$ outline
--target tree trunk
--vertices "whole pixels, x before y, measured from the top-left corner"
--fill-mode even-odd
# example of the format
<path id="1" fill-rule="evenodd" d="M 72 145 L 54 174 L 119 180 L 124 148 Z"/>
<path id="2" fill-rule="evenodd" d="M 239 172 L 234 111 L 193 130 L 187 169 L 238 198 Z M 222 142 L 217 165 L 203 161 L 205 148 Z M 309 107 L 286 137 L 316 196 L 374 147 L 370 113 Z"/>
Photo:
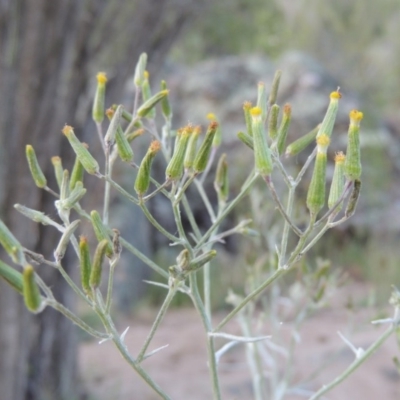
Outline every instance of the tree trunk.
<path id="1" fill-rule="evenodd" d="M 107 100 L 116 101 L 134 67 L 139 54 L 143 51 L 148 52 L 153 70 L 159 64 L 187 21 L 197 15 L 206 2 L 193 0 L 50 0 L 1 0 L 0 5 L 0 216 L 24 246 L 50 258 L 58 237 L 52 229 L 32 224 L 14 211 L 12 205 L 17 202 L 55 217 L 54 199 L 35 187 L 29 174 L 24 154 L 26 144 L 33 144 L 44 172 L 49 177 L 53 175 L 50 156 L 62 154 L 64 166 L 70 166 L 71 151 L 61 151 L 65 147 L 60 130 L 66 122 L 79 131 L 85 127 L 93 93 L 93 77 L 97 71 L 104 70 L 111 76 Z M 21 400 L 76 399 L 80 396 L 76 365 L 76 338 L 72 324 L 56 312 L 47 309 L 39 316 L 32 316 L 25 309 L 20 297 L 0 281 L 0 399 Z M 59 275 L 45 266 L 39 266 L 38 270 L 51 287 L 58 300 L 69 307 L 73 307 L 73 296 Z M 67 271 L 73 275 L 74 263 L 64 264 Z M 49 187 L 55 187 L 54 179 L 49 179 Z"/>

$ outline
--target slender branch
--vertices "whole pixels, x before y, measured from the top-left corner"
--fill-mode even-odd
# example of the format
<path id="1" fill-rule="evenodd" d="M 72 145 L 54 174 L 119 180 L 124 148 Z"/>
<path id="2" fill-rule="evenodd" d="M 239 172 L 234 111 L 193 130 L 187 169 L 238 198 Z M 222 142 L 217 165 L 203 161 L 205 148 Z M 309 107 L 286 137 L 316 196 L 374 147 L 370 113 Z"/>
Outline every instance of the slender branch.
<path id="1" fill-rule="evenodd" d="M 98 173 L 95 175 L 99 178 L 108 182 L 118 191 L 126 198 L 130 201 L 137 205 L 139 204 L 139 200 L 130 194 L 124 189 L 114 181 L 108 177 L 101 174 L 102 173 Z"/>

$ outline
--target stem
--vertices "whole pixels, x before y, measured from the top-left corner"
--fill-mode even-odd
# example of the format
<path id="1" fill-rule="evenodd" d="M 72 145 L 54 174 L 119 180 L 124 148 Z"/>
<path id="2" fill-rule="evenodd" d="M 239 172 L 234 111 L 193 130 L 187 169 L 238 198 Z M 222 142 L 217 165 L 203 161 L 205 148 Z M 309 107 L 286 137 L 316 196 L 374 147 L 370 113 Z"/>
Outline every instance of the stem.
<path id="1" fill-rule="evenodd" d="M 102 127 L 101 123 L 97 122 L 96 123 L 96 129 L 99 137 L 100 143 L 102 147 L 104 153 L 106 153 L 106 150 L 103 137 Z"/>
<path id="2" fill-rule="evenodd" d="M 105 148 L 105 175 L 107 179 L 106 178 L 105 184 L 103 214 L 103 223 L 108 226 L 109 216 L 110 193 L 111 186 L 110 185 L 111 176 L 112 172 L 112 164 L 110 160 L 110 147 L 107 145 Z"/>
<path id="3" fill-rule="evenodd" d="M 285 210 L 278 196 L 273 183 L 270 176 L 266 176 L 264 177 L 263 177 L 272 195 L 274 200 L 276 203 L 281 214 L 292 229 L 298 236 L 302 236 L 302 232 L 295 226 L 288 215 L 287 215 Z"/>
<path id="4" fill-rule="evenodd" d="M 109 182 L 111 186 L 112 186 L 118 191 L 126 198 L 130 201 L 137 205 L 139 204 L 139 202 L 135 197 L 130 194 L 124 189 L 119 185 L 111 179 L 109 177 L 105 176 L 100 173 L 96 173 L 96 176 L 101 179 L 107 181 L 105 182 Z"/>
<path id="5" fill-rule="evenodd" d="M 309 400 L 315 400 L 319 398 L 326 393 L 339 384 L 352 374 L 360 365 L 364 363 L 366 359 L 374 353 L 386 340 L 391 334 L 395 332 L 396 328 L 396 324 L 394 324 L 389 328 L 368 348 L 360 357 L 356 358 L 352 364 L 329 384 L 325 385 L 309 398 Z"/>
<path id="6" fill-rule="evenodd" d="M 272 283 L 279 277 L 284 274 L 290 270 L 290 268 L 280 268 L 275 271 L 272 275 L 257 288 L 254 290 L 238 305 L 220 322 L 216 328 L 214 328 L 213 332 L 217 332 L 228 322 L 241 310 L 251 301 L 255 298 L 261 293 Z"/>
<path id="7" fill-rule="evenodd" d="M 145 342 L 137 357 L 137 363 L 141 363 L 144 357 L 148 347 L 164 316 L 169 306 L 177 291 L 179 285 L 175 285 L 171 288 L 170 288 L 164 301 L 152 326 L 151 330 L 147 337 Z"/>
<path id="8" fill-rule="evenodd" d="M 139 205 L 145 215 L 151 224 L 161 233 L 173 242 L 176 243 L 181 243 L 181 239 L 169 233 L 166 229 L 162 227 L 149 211 L 143 202 L 140 202 Z"/>
<path id="9" fill-rule="evenodd" d="M 218 374 L 217 369 L 217 365 L 215 355 L 214 338 L 207 333 L 212 333 L 212 328 L 210 320 L 208 318 L 198 291 L 197 280 L 196 272 L 189 274 L 190 283 L 191 297 L 193 302 L 202 320 L 204 328 L 207 334 L 207 348 L 208 353 L 209 367 L 212 382 L 213 390 L 213 394 L 214 400 L 221 400 L 221 396 L 220 392 Z"/>
<path id="10" fill-rule="evenodd" d="M 214 211 L 206 193 L 205 192 L 201 181 L 195 180 L 195 183 L 198 191 L 206 207 L 210 217 L 212 223 L 213 222 L 214 222 L 216 218 Z"/>
<path id="11" fill-rule="evenodd" d="M 240 192 L 227 206 L 221 214 L 217 217 L 215 221 L 203 236 L 196 246 L 194 250 L 198 250 L 205 243 L 209 237 L 218 226 L 221 222 L 247 193 L 248 189 L 252 186 L 258 177 L 258 174 L 254 174 L 253 176 L 246 181 L 242 188 Z"/>
<path id="12" fill-rule="evenodd" d="M 106 303 L 105 309 L 107 314 L 109 314 L 111 309 L 112 298 L 114 275 L 115 268 L 119 260 L 119 256 L 118 256 L 110 262 L 110 268 L 109 275 L 107 292 Z"/>
<path id="13" fill-rule="evenodd" d="M 317 151 L 317 147 L 315 147 L 315 148 L 306 161 L 299 173 L 294 183 L 295 186 L 297 186 L 300 182 L 309 166 L 314 158 L 315 158 Z"/>
<path id="14" fill-rule="evenodd" d="M 92 336 L 101 339 L 110 339 L 109 334 L 96 331 L 83 321 L 74 314 L 60 303 L 53 299 L 46 299 L 47 306 L 48 305 L 61 313 L 69 319 L 75 324 Z"/>
<path id="15" fill-rule="evenodd" d="M 280 256 L 279 263 L 281 267 L 281 261 L 285 259 L 286 255 L 288 241 L 289 233 L 289 229 L 290 225 L 286 220 L 285 222 L 281 241 Z M 295 188 L 291 187 L 289 190 L 287 203 L 286 212 L 286 213 L 290 219 L 291 218 L 293 209 L 294 196 Z"/>

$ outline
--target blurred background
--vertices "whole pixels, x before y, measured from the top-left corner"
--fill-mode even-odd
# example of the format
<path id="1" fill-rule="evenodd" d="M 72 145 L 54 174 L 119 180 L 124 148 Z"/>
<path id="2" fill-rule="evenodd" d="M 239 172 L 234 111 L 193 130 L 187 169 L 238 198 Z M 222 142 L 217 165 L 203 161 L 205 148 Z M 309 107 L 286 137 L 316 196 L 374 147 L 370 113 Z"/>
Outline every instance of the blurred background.
<path id="1" fill-rule="evenodd" d="M 0 5 L 0 205 L 1 217 L 26 247 L 50 257 L 57 239 L 48 228 L 28 223 L 14 211 L 13 204 L 17 202 L 55 216 L 53 198 L 35 188 L 28 172 L 24 154 L 26 144 L 33 144 L 51 186 L 55 184 L 50 156 L 61 155 L 65 167 L 70 168 L 74 157 L 59 131 L 65 123 L 71 124 L 94 153 L 101 151 L 90 115 L 97 71 L 106 71 L 109 78 L 107 104 L 123 101 L 129 108 L 132 97 L 131 81 L 137 58 L 143 51 L 148 53 L 151 81 L 156 92 L 160 78 L 167 80 L 173 104 L 175 128 L 187 123 L 205 124 L 207 112 L 214 112 L 223 125 L 224 149 L 234 153 L 237 149 L 236 133 L 243 127 L 242 102 L 256 100 L 256 83 L 263 80 L 268 86 L 276 69 L 284 71 L 278 103 L 291 102 L 293 111 L 293 122 L 289 134 L 294 138 L 307 132 L 323 118 L 330 92 L 340 86 L 343 97 L 336 127 L 337 137 L 331 152 L 343 149 L 349 109 L 360 108 L 365 116 L 362 127 L 363 167 L 363 191 L 359 210 L 350 223 L 327 235 L 314 253 L 330 259 L 336 267 L 345 267 L 353 278 L 368 285 L 373 304 L 386 304 L 392 284 L 400 286 L 400 113 L 400 6 L 398 0 L 296 0 L 165 0 L 161 2 L 156 0 L 69 0 L 1 0 Z M 78 338 L 74 327 L 57 313 L 47 310 L 38 316 L 29 316 L 18 296 L 0 281 L 0 398 L 6 400 L 79 399 L 85 391 L 77 367 Z M 143 251 L 167 266 L 174 258 L 163 241 L 151 232 L 140 214 L 129 208 L 130 218 L 126 219 L 127 205 L 115 198 L 112 222 Z M 128 315 L 140 304 L 156 304 L 160 296 L 142 285 L 140 280 L 150 277 L 148 269 L 137 260 L 126 257 L 119 271 L 117 305 L 121 315 Z M 72 308 L 77 307 L 70 292 L 57 274 L 40 266 L 40 272 L 51 285 L 59 300 Z M 226 260 L 241 262 L 247 255 L 234 239 L 226 246 Z M 242 276 L 235 273 L 230 280 L 216 274 L 215 282 L 226 288 L 240 284 Z M 238 182 L 232 185 L 233 193 L 240 185 L 240 172 L 247 160 L 243 156 L 231 170 L 231 174 Z M 215 307 L 224 307 L 225 289 L 215 300 Z M 154 201 L 151 208 L 162 218 L 163 205 Z M 89 179 L 87 185 L 92 191 L 100 190 L 99 183 Z M 120 177 L 129 183 L 129 170 L 120 169 Z M 67 263 L 66 268 L 72 275 L 76 274 L 75 262 Z M 85 206 L 93 210 L 100 205 L 88 201 Z M 135 275 L 129 266 L 135 262 Z M 200 209 L 196 216 L 203 221 Z"/>

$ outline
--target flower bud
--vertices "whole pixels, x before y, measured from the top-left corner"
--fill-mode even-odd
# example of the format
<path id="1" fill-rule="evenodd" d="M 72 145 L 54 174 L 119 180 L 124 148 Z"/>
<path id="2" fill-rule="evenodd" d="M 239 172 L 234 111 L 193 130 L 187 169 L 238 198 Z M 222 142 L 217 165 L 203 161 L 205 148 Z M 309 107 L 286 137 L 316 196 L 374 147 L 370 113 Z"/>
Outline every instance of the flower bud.
<path id="1" fill-rule="evenodd" d="M 252 121 L 252 125 L 254 145 L 255 167 L 257 172 L 263 177 L 269 176 L 271 174 L 273 167 L 270 150 L 268 145 L 264 128 L 264 125 L 262 121 L 262 111 L 259 107 L 255 107 L 250 110 Z"/>
<path id="2" fill-rule="evenodd" d="M 26 145 L 26 155 L 30 171 L 34 181 L 37 187 L 42 188 L 46 187 L 47 181 L 41 169 L 39 164 L 34 150 L 32 146 L 30 145 Z"/>
<path id="3" fill-rule="evenodd" d="M 243 132 L 238 132 L 237 137 L 247 146 L 251 149 L 254 150 L 254 147 L 253 138 L 247 134 Z"/>
<path id="4" fill-rule="evenodd" d="M 201 126 L 195 126 L 192 133 L 190 136 L 185 155 L 184 162 L 184 166 L 185 170 L 189 171 L 192 168 L 194 160 L 196 156 L 197 147 L 198 139 L 201 133 Z"/>
<path id="5" fill-rule="evenodd" d="M 342 152 L 338 152 L 335 157 L 335 167 L 328 200 L 328 205 L 329 209 L 333 208 L 343 194 L 345 180 L 344 175 L 344 170 L 345 156 Z M 341 203 L 337 206 L 336 210 L 338 213 L 341 209 L 343 204 Z"/>
<path id="6" fill-rule="evenodd" d="M 177 260 L 177 263 L 178 269 L 183 270 L 188 268 L 190 261 L 190 253 L 188 249 L 183 249 L 179 254 L 176 260 Z"/>
<path id="7" fill-rule="evenodd" d="M 65 209 L 69 209 L 73 208 L 75 204 L 81 200 L 86 193 L 87 190 L 83 187 L 83 183 L 80 181 L 78 181 L 75 186 L 73 190 L 71 191 L 66 199 L 62 200 L 60 204 L 61 208 Z"/>
<path id="8" fill-rule="evenodd" d="M 94 210 L 90 212 L 91 220 L 95 235 L 98 241 L 100 242 L 105 239 L 108 241 L 107 252 L 107 257 L 111 257 L 113 253 L 112 248 L 112 244 L 106 228 L 103 223 L 99 214 L 96 210 Z"/>
<path id="9" fill-rule="evenodd" d="M 105 136 L 104 138 L 104 142 L 106 146 L 110 146 L 114 144 L 116 132 L 120 124 L 122 114 L 123 110 L 123 106 L 119 105 L 113 114 Z"/>
<path id="10" fill-rule="evenodd" d="M 271 87 L 270 96 L 269 94 L 268 104 L 271 106 L 276 103 L 277 95 L 279 87 L 280 81 L 281 76 L 282 72 L 281 70 L 277 70 L 274 75 L 273 81 Z"/>
<path id="11" fill-rule="evenodd" d="M 326 173 L 327 153 L 327 149 L 329 145 L 330 141 L 329 136 L 325 134 L 321 134 L 317 139 L 317 153 L 315 162 L 314 169 L 311 181 L 308 191 L 307 196 L 307 206 L 311 214 L 316 215 L 323 207 L 325 203 L 325 187 Z"/>
<path id="12" fill-rule="evenodd" d="M 82 288 L 86 294 L 91 294 L 90 283 L 90 276 L 92 267 L 90 258 L 90 254 L 88 242 L 86 236 L 81 236 L 79 245 L 80 253 L 80 272 L 81 282 Z"/>
<path id="13" fill-rule="evenodd" d="M 214 187 L 217 193 L 218 197 L 219 203 L 225 204 L 229 194 L 229 188 L 228 169 L 228 165 L 226 159 L 226 155 L 225 153 L 221 155 L 218 163 L 214 183 Z"/>
<path id="14" fill-rule="evenodd" d="M 167 94 L 161 101 L 161 106 L 163 117 L 164 115 L 165 120 L 171 120 L 172 118 L 172 111 L 171 106 L 169 101 L 169 97 Z M 161 82 L 161 90 L 167 90 L 167 85 L 164 79 Z"/>
<path id="15" fill-rule="evenodd" d="M 209 125 L 206 134 L 205 138 L 198 152 L 193 164 L 193 168 L 196 174 L 203 172 L 206 168 L 208 163 L 209 158 L 211 149 L 216 132 L 218 128 L 218 122 L 212 121 Z"/>
<path id="16" fill-rule="evenodd" d="M 293 142 L 288 146 L 287 146 L 285 154 L 286 157 L 293 156 L 298 154 L 314 141 L 317 135 L 320 125 L 319 125 L 306 134 L 302 136 Z"/>
<path id="17" fill-rule="evenodd" d="M 14 263 L 22 265 L 25 259 L 23 253 L 21 244 L 19 242 L 3 222 L 4 221 L 0 220 L 0 243 L 3 247 Z"/>
<path id="18" fill-rule="evenodd" d="M 64 232 L 54 253 L 54 255 L 56 262 L 59 262 L 64 256 L 71 237 L 78 226 L 80 222 L 80 220 L 76 220 L 71 223 L 71 224 L 67 226 Z"/>
<path id="19" fill-rule="evenodd" d="M 221 143 L 222 139 L 222 132 L 217 118 L 215 114 L 211 113 L 208 113 L 206 118 L 212 122 L 214 121 L 218 123 L 218 126 L 215 133 L 212 145 L 212 147 L 219 147 Z"/>
<path id="20" fill-rule="evenodd" d="M 354 179 L 354 184 L 353 189 L 348 202 L 345 212 L 345 217 L 349 218 L 353 215 L 356 208 L 361 189 L 361 181 L 357 179 L 355 181 Z"/>
<path id="21" fill-rule="evenodd" d="M 154 158 L 160 149 L 161 145 L 159 141 L 152 141 L 149 148 L 140 165 L 134 186 L 136 192 L 139 196 L 143 196 L 147 191 L 149 187 L 150 183 L 151 166 Z"/>
<path id="22" fill-rule="evenodd" d="M 144 102 L 150 99 L 152 95 L 149 80 L 149 75 L 148 70 L 144 71 L 144 77 L 142 85 L 142 97 Z M 146 117 L 150 119 L 154 119 L 156 115 L 155 110 L 155 108 L 153 108 L 147 113 Z"/>
<path id="23" fill-rule="evenodd" d="M 281 123 L 278 131 L 277 142 L 276 146 L 279 156 L 283 153 L 286 143 L 286 141 L 287 135 L 291 120 L 291 108 L 290 104 L 285 104 L 284 108 L 283 109 L 283 114 Z"/>
<path id="24" fill-rule="evenodd" d="M 346 161 L 344 167 L 344 172 L 347 179 L 352 181 L 360 178 L 362 170 L 361 164 L 360 147 L 359 130 L 360 126 L 360 122 L 363 117 L 363 113 L 356 110 L 352 110 L 349 115 L 350 117 L 350 123 L 348 133 L 348 141 L 347 146 Z"/>
<path id="25" fill-rule="evenodd" d="M 273 140 L 275 140 L 278 136 L 278 118 L 280 109 L 279 105 L 275 104 L 273 104 L 271 108 L 268 124 L 268 131 L 269 137 Z"/>
<path id="26" fill-rule="evenodd" d="M 144 74 L 146 69 L 147 61 L 147 54 L 143 52 L 140 56 L 138 61 L 136 65 L 134 76 L 134 83 L 136 87 L 141 87 L 143 83 L 144 79 Z"/>
<path id="27" fill-rule="evenodd" d="M 35 280 L 35 273 L 33 268 L 29 263 L 24 267 L 23 274 L 23 291 L 24 301 L 26 306 L 28 310 L 32 312 L 36 312 L 40 309 L 41 303 L 41 297 L 38 286 Z"/>
<path id="28" fill-rule="evenodd" d="M 96 75 L 97 80 L 97 84 L 95 96 L 92 111 L 92 117 L 95 122 L 100 123 L 104 120 L 105 98 L 105 91 L 107 79 L 105 72 L 101 72 Z"/>
<path id="29" fill-rule="evenodd" d="M 66 199 L 69 195 L 70 191 L 69 190 L 69 172 L 66 168 L 63 172 L 63 174 L 60 191 L 60 201 L 62 201 Z"/>
<path id="30" fill-rule="evenodd" d="M 98 173 L 99 169 L 99 166 L 97 162 L 94 158 L 85 147 L 77 138 L 74 133 L 72 126 L 65 125 L 62 131 L 67 138 L 76 155 L 86 171 L 90 174 Z"/>
<path id="31" fill-rule="evenodd" d="M 100 241 L 97 247 L 95 252 L 92 266 L 89 280 L 89 284 L 92 289 L 98 288 L 101 282 L 102 272 L 102 265 L 107 251 L 108 245 L 108 240 L 104 239 L 104 240 Z"/>
<path id="32" fill-rule="evenodd" d="M 126 136 L 127 141 L 130 143 L 135 139 L 138 137 L 142 136 L 145 132 L 145 130 L 144 128 L 140 128 L 130 133 Z"/>
<path id="33" fill-rule="evenodd" d="M 211 261 L 217 254 L 217 250 L 211 250 L 207 252 L 203 254 L 202 254 L 191 261 L 188 266 L 182 269 L 187 272 L 191 272 L 195 271 L 199 269 L 207 263 Z"/>
<path id="34" fill-rule="evenodd" d="M 82 182 L 83 184 L 84 168 L 78 157 L 76 157 L 75 160 L 73 168 L 71 174 L 71 176 L 69 184 L 69 190 L 71 191 L 74 189 L 77 182 Z M 89 146 L 85 143 L 81 143 L 87 148 Z"/>
<path id="35" fill-rule="evenodd" d="M 127 162 L 132 162 L 133 160 L 134 154 L 129 142 L 123 132 L 121 127 L 119 126 L 118 126 L 115 137 L 117 146 L 118 153 L 122 161 Z"/>
<path id="36" fill-rule="evenodd" d="M 51 218 L 47 216 L 42 212 L 35 210 L 29 208 L 19 204 L 15 204 L 14 207 L 15 209 L 28 218 L 35 222 L 40 223 L 44 225 L 48 225 L 57 226 L 57 224 Z"/>
<path id="37" fill-rule="evenodd" d="M 0 260 L 0 277 L 4 279 L 12 288 L 18 292 L 18 293 L 23 294 L 23 277 L 21 273 L 7 264 Z"/>
<path id="38" fill-rule="evenodd" d="M 188 126 L 184 128 L 175 147 L 174 152 L 169 163 L 168 164 L 166 170 L 166 180 L 176 180 L 180 179 L 183 173 L 184 165 L 184 161 L 186 150 L 188 143 L 190 137 L 193 130 L 192 126 L 188 125 Z"/>
<path id="39" fill-rule="evenodd" d="M 267 115 L 267 97 L 266 90 L 264 82 L 260 82 L 258 83 L 257 98 L 257 105 L 261 110 L 261 118 L 264 123 Z"/>
<path id="40" fill-rule="evenodd" d="M 53 164 L 55 176 L 59 189 L 61 189 L 61 186 L 63 174 L 63 170 L 61 158 L 57 156 L 53 156 L 51 159 L 52 164 Z"/>
<path id="41" fill-rule="evenodd" d="M 243 108 L 246 126 L 248 136 L 252 136 L 252 127 L 250 111 L 252 107 L 252 103 L 248 101 L 247 101 L 243 103 Z"/>
<path id="42" fill-rule="evenodd" d="M 332 133 L 337 113 L 338 109 L 339 100 L 342 96 L 338 89 L 330 94 L 330 102 L 327 111 L 318 131 L 317 137 L 323 134 L 325 134 L 330 137 Z"/>
<path id="43" fill-rule="evenodd" d="M 137 115 L 140 117 L 144 117 L 148 115 L 149 113 L 156 105 L 159 102 L 168 95 L 168 90 L 162 90 L 156 94 L 151 97 L 141 105 L 137 111 Z"/>

